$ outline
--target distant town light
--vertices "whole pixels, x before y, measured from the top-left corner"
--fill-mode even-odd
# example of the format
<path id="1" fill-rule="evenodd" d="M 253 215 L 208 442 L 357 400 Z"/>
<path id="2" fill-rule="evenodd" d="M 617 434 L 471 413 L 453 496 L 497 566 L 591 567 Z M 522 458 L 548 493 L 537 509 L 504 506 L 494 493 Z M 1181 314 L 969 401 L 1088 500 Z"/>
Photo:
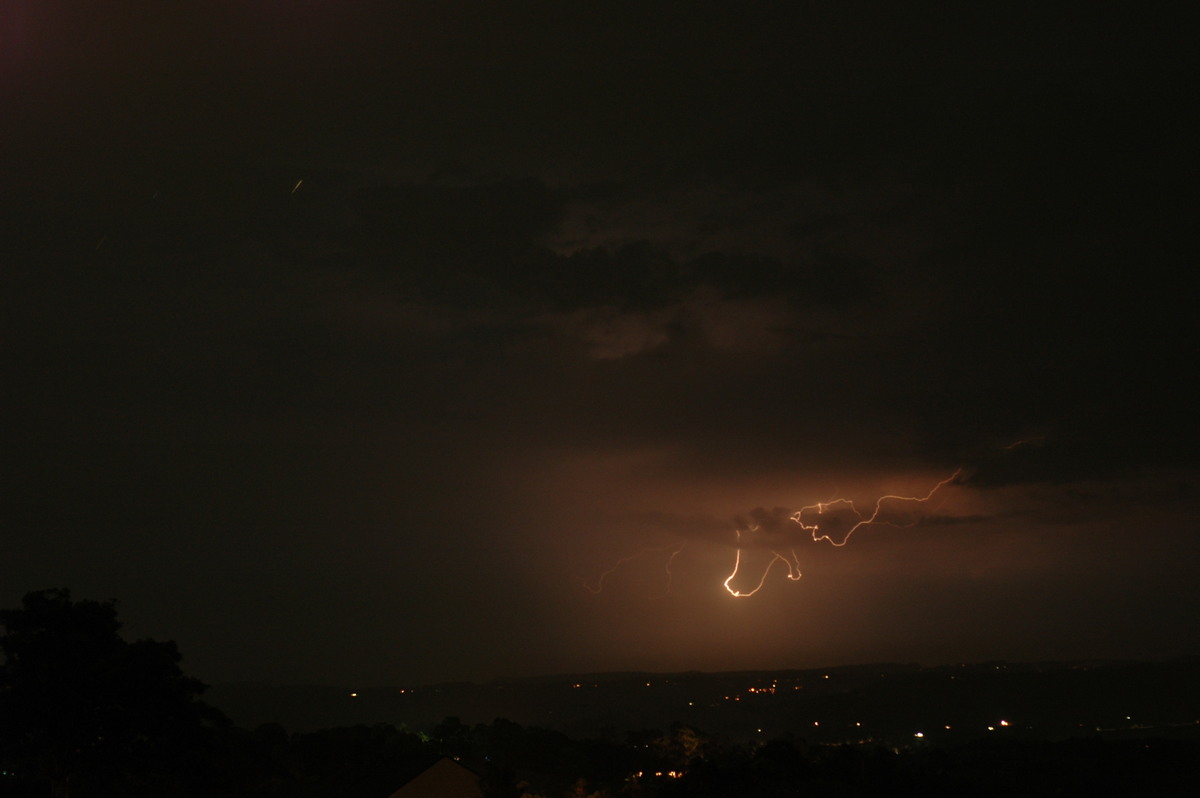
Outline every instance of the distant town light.
<path id="1" fill-rule="evenodd" d="M 923 738 L 924 736 L 923 732 L 918 732 L 914 734 L 914 737 L 919 738 Z"/>
<path id="2" fill-rule="evenodd" d="M 1010 723 L 1006 720 L 1001 720 L 1000 722 L 1000 726 L 1007 727 Z"/>

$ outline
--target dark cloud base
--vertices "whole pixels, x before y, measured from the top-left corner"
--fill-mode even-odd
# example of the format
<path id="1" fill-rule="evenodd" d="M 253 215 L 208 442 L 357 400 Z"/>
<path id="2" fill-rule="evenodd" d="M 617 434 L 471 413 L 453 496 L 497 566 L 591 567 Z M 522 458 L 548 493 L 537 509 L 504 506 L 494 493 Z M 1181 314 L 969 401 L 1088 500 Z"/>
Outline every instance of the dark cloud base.
<path id="1" fill-rule="evenodd" d="M 1183 82 L 1188 49 L 1168 21 L 981 8 L 968 15 L 754 3 L 733 15 L 713 9 L 518 6 L 474 15 L 432 8 L 310 6 L 286 15 L 257 4 L 83 7 L 76 14 L 22 2 L 0 14 L 19 38 L 0 53 L 2 226 L 5 535 L 14 553 L 0 570 L 12 593 L 67 583 L 78 595 L 119 596 L 152 634 L 178 638 L 212 676 L 371 680 L 642 666 L 637 657 L 681 669 L 882 659 L 1054 655 L 1056 629 L 1065 633 L 1062 656 L 1194 653 L 1195 602 L 1177 588 L 1194 564 L 1178 554 L 1195 507 L 1198 440 L 1186 381 L 1197 338 L 1189 268 L 1193 149 Z M 832 552 L 808 539 L 802 578 L 730 607 L 722 587 L 740 518 L 776 523 L 806 505 L 849 494 L 861 509 L 892 490 L 915 496 L 961 467 L 944 506 Z M 686 542 L 671 594 L 648 600 L 632 578 L 595 597 L 578 584 L 644 545 L 671 551 Z M 1005 632 L 987 639 L 954 603 L 975 607 Z M 1091 629 L 1071 596 L 1086 596 L 1112 628 Z M 1059 537 L 1088 552 L 1086 568 L 1048 545 Z M 1120 591 L 1096 586 L 1129 564 Z M 549 629 L 502 640 L 496 628 Z M 1023 635 L 1037 604 L 1048 618 Z M 995 561 L 971 573 L 978 549 Z M 1130 524 L 1139 546 L 1117 544 Z"/>

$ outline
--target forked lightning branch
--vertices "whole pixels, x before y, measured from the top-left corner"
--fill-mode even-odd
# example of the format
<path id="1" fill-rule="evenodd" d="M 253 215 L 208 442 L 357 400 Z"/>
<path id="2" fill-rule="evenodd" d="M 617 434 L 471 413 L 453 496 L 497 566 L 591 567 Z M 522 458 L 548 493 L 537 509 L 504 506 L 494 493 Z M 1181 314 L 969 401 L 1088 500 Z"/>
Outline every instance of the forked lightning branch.
<path id="1" fill-rule="evenodd" d="M 924 495 L 911 496 L 888 494 L 877 499 L 870 514 L 865 516 L 850 499 L 838 498 L 806 506 L 791 514 L 788 520 L 810 535 L 814 542 L 824 541 L 835 547 L 845 546 L 857 531 L 867 526 L 888 526 L 901 528 L 914 526 L 922 521 L 924 507 L 940 491 L 959 477 L 963 469 L 958 469 L 953 474 L 938 482 Z M 748 598 L 761 591 L 776 563 L 783 563 L 788 581 L 798 581 L 801 577 L 800 562 L 795 547 L 754 541 L 765 531 L 758 525 L 749 523 L 745 529 L 735 529 L 734 561 L 732 569 L 722 582 L 724 590 L 733 598 Z M 619 560 L 592 583 L 581 580 L 586 589 L 595 594 L 602 593 L 606 579 L 628 563 L 651 554 L 669 552 L 666 563 L 667 593 L 671 590 L 672 564 L 686 546 L 647 548 Z M 749 590 L 734 586 L 743 572 L 743 551 L 748 549 L 767 550 L 772 556 L 759 574 L 757 582 Z"/>

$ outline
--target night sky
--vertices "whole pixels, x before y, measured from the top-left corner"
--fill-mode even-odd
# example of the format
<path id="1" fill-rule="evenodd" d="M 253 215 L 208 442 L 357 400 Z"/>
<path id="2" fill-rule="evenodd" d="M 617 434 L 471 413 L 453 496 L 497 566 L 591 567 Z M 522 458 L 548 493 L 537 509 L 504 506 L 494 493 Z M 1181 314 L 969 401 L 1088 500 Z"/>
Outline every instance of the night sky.
<path id="1" fill-rule="evenodd" d="M 1195 67 L 1183 20 L 1051 3 L 679 2 L 376 2 L 4 0 L 0 7 L 0 217 L 3 499 L 0 606 L 15 607 L 26 591 L 65 585 L 79 598 L 116 599 L 129 636 L 177 640 L 188 672 L 211 683 L 248 680 L 379 685 L 580 671 L 796 668 L 872 662 L 1159 658 L 1200 654 L 1200 446 L 1193 381 L 1197 368 Z"/>

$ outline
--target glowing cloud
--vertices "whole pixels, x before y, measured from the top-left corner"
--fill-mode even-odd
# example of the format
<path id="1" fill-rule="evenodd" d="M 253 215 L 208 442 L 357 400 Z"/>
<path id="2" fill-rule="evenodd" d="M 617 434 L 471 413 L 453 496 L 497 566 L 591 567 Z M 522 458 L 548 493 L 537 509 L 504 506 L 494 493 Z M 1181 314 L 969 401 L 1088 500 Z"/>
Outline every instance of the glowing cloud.
<path id="1" fill-rule="evenodd" d="M 905 496 L 890 494 L 878 498 L 870 517 L 864 517 L 852 500 L 840 498 L 807 506 L 791 515 L 789 520 L 810 533 L 815 543 L 824 540 L 836 547 L 844 546 L 858 529 L 870 525 L 885 525 L 897 527 L 912 527 L 922 519 L 921 506 L 929 502 L 939 490 L 956 479 L 961 472 L 961 468 L 945 479 L 939 482 L 924 496 Z M 788 567 L 787 579 L 797 581 L 801 576 L 798 559 L 794 549 L 789 549 L 790 558 L 772 547 L 773 557 L 765 568 L 757 585 L 750 591 L 741 591 L 731 586 L 741 567 L 741 545 L 736 550 L 734 568 L 722 584 L 727 592 L 735 598 L 751 597 L 762 588 L 772 567 L 780 560 Z M 767 514 L 759 509 L 755 514 L 764 519 L 776 519 L 779 513 Z M 764 528 L 760 525 L 752 525 L 749 530 L 756 533 Z M 777 524 L 767 532 L 779 535 Z M 739 529 L 737 535 L 740 543 L 742 533 Z"/>
<path id="2" fill-rule="evenodd" d="M 890 494 L 879 497 L 869 515 L 864 515 L 850 498 L 838 498 L 805 506 L 794 513 L 779 507 L 769 510 L 760 507 L 735 519 L 734 567 L 721 583 L 726 592 L 734 598 L 748 598 L 761 591 L 776 563 L 783 563 L 788 581 L 798 581 L 802 575 L 796 548 L 799 544 L 798 533 L 807 532 L 814 542 L 825 541 L 835 547 L 845 546 L 857 530 L 867 526 L 911 527 L 921 522 L 926 516 L 925 507 L 941 489 L 957 480 L 962 472 L 961 468 L 936 484 L 923 495 L 910 496 Z M 579 579 L 586 589 L 595 595 L 602 592 L 605 579 L 628 563 L 654 552 L 670 552 L 666 562 L 667 592 L 670 592 L 673 562 L 684 546 L 647 548 L 619 560 L 592 583 Z M 767 550 L 772 555 L 752 589 L 740 589 L 733 584 L 743 569 L 743 549 Z"/>
<path id="3" fill-rule="evenodd" d="M 670 551 L 665 568 L 667 579 L 666 592 L 670 593 L 672 576 L 671 567 L 675 558 L 681 553 L 686 545 L 681 545 L 673 549 L 662 547 L 647 548 L 617 561 L 612 567 L 600 574 L 593 586 L 580 577 L 580 581 L 587 590 L 594 594 L 602 593 L 604 580 L 626 564 L 654 552 Z"/>

